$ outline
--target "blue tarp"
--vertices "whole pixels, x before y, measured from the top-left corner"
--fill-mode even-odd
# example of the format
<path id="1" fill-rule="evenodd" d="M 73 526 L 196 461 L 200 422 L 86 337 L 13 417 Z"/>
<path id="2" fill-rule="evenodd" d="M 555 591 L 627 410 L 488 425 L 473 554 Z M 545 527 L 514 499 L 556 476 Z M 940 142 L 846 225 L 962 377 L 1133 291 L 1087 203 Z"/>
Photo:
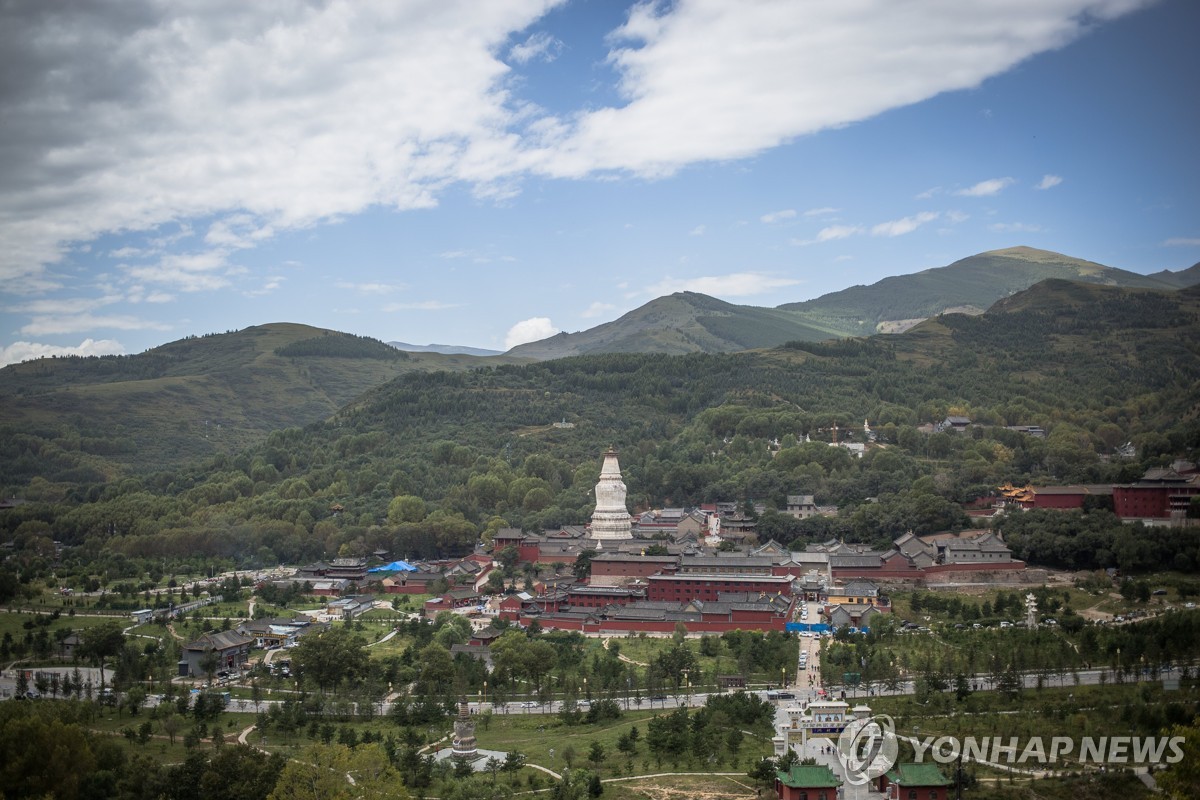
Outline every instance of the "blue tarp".
<path id="1" fill-rule="evenodd" d="M 835 632 L 831 625 L 823 623 L 802 623 L 790 622 L 785 624 L 786 632 L 796 632 L 809 631 L 821 634 Z M 848 629 L 852 633 L 865 633 L 869 632 L 869 628 L 858 628 L 852 627 Z"/>
<path id="2" fill-rule="evenodd" d="M 372 573 L 384 572 L 417 571 L 418 568 L 404 561 L 397 561 L 384 565 L 367 570 Z"/>

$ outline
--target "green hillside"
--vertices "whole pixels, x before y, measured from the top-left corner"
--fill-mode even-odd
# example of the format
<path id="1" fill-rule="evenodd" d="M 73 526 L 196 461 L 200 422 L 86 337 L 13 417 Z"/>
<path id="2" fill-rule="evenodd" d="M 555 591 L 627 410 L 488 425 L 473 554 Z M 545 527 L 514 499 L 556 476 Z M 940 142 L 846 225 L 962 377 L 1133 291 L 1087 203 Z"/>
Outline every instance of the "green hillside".
<path id="1" fill-rule="evenodd" d="M 249 447 L 271 431 L 321 420 L 369 389 L 411 370 L 472 368 L 482 362 L 474 357 L 404 353 L 376 340 L 290 323 L 273 323 L 234 332 L 182 339 L 134 356 L 52 358 L 11 365 L 0 371 L 0 446 L 7 457 L 1 469 L 4 481 L 27 480 L 35 475 L 61 480 L 88 481 L 163 468 Z"/>
<path id="2" fill-rule="evenodd" d="M 601 451 L 617 446 L 633 508 L 754 498 L 776 507 L 798 491 L 843 508 L 836 521 L 794 522 L 768 516 L 761 522 L 767 535 L 841 536 L 882 543 L 906 530 L 928 532 L 966 525 L 959 503 L 988 494 L 1001 482 L 1091 483 L 1135 480 L 1148 466 L 1200 452 L 1200 338 L 1200 289 L 1160 292 L 1051 281 L 1007 299 L 984 315 L 943 315 L 902 334 L 721 354 L 602 354 L 457 372 L 409 372 L 369 391 L 325 421 L 277 431 L 245 450 L 179 469 L 108 484 L 43 480 L 5 488 L 30 502 L 0 516 L 0 524 L 14 532 L 26 519 L 50 522 L 61 540 L 125 555 L 216 556 L 251 564 L 384 549 L 399 555 L 432 556 L 470 549 L 483 529 L 514 525 L 532 530 L 588 521 Z M 918 427 L 950 414 L 965 414 L 981 426 L 969 436 L 919 433 Z M 860 440 L 864 418 L 880 438 L 861 460 L 829 443 L 836 425 L 839 441 Z M 35 440 L 9 436 L 3 456 L 11 460 L 18 445 L 32 462 L 56 456 L 46 448 L 34 454 Z M 1044 440 L 1008 430 L 1005 425 L 1040 425 L 1049 433 Z M 1131 440 L 1139 452 L 1134 462 L 1112 458 L 1114 448 Z M 391 502 L 400 495 L 419 499 L 397 512 Z"/>
<path id="3" fill-rule="evenodd" d="M 1015 247 L 975 255 L 946 266 L 911 274 L 890 277 L 869 286 L 856 286 L 806 302 L 782 305 L 780 309 L 794 312 L 814 325 L 836 330 L 842 335 L 865 335 L 902 330 L 921 320 L 948 312 L 981 313 L 999 300 L 1048 279 L 1058 279 L 1132 288 L 1175 289 L 1200 281 L 1200 271 L 1195 270 L 1146 276 L 1051 252 L 1027 247 Z"/>
<path id="4" fill-rule="evenodd" d="M 794 313 L 783 310 L 731 304 L 706 295 L 692 292 L 681 292 L 653 300 L 613 321 L 578 333 L 561 333 L 547 339 L 513 348 L 508 354 L 541 360 L 596 353 L 622 353 L 645 352 L 679 354 L 697 352 L 730 352 L 775 346 L 790 341 L 817 341 L 836 336 L 837 332 L 804 320 Z"/>
<path id="5" fill-rule="evenodd" d="M 732 352 L 773 347 L 791 341 L 820 341 L 837 338 L 901 332 L 926 319 L 945 313 L 981 313 L 997 301 L 1045 280 L 1056 279 L 1133 288 L 1174 290 L 1200 282 L 1200 265 L 1177 272 L 1165 271 L 1148 276 L 1025 246 L 978 254 L 943 267 L 887 278 L 869 286 L 856 286 L 808 301 L 767 308 L 732 304 L 692 291 L 655 299 L 609 323 L 575 333 L 565 333 L 514 348 L 509 355 L 542 360 L 597 353 L 653 353 Z"/>

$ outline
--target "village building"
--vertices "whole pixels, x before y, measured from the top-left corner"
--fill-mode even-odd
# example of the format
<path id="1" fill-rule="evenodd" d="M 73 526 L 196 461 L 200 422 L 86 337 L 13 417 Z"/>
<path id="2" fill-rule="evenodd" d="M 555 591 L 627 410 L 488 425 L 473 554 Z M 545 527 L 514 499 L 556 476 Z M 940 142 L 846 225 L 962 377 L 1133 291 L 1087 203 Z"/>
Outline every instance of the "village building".
<path id="1" fill-rule="evenodd" d="M 757 520 L 744 514 L 736 512 L 719 516 L 719 537 L 723 540 L 731 541 L 736 544 L 749 545 L 757 544 Z"/>
<path id="2" fill-rule="evenodd" d="M 850 580 L 843 585 L 834 585 L 827 587 L 819 599 L 825 604 L 824 612 L 829 623 L 833 628 L 848 627 L 870 627 L 871 621 L 876 615 L 892 612 L 889 598 L 881 593 L 878 585 L 871 580 Z"/>
<path id="3" fill-rule="evenodd" d="M 531 598 L 523 602 L 515 617 L 501 616 L 519 621 L 523 625 L 530 625 L 535 619 L 544 628 L 580 631 L 589 634 L 623 634 L 633 632 L 671 633 L 680 622 L 691 632 L 723 632 L 736 629 L 784 631 L 794 608 L 793 597 L 755 593 L 721 593 L 715 601 L 694 599 L 685 602 L 640 600 L 623 605 L 616 604 L 594 609 L 555 608 L 542 597 Z"/>
<path id="4" fill-rule="evenodd" d="M 296 571 L 294 578 L 298 580 L 310 580 L 315 582 L 319 580 L 344 581 L 351 583 L 362 583 L 366 581 L 368 570 L 366 558 L 335 558 L 328 562 L 318 561 L 300 568 Z"/>
<path id="5" fill-rule="evenodd" d="M 371 610 L 374 606 L 374 598 L 370 596 L 346 596 L 327 603 L 324 612 L 321 616 L 323 621 L 334 620 L 351 621 Z"/>
<path id="6" fill-rule="evenodd" d="M 178 675 L 196 677 L 205 675 L 204 662 L 207 655 L 213 653 L 216 657 L 214 673 L 223 670 L 240 669 L 247 661 L 255 640 L 232 630 L 205 634 L 181 647 L 181 658 L 178 664 Z"/>
<path id="7" fill-rule="evenodd" d="M 775 790 L 779 800 L 840 800 L 842 781 L 834 775 L 829 766 L 822 764 L 793 764 L 787 772 L 776 771 Z"/>
<path id="8" fill-rule="evenodd" d="M 1013 561 L 1011 551 L 997 532 L 987 531 L 976 535 L 941 539 L 936 542 L 938 553 L 937 563 L 947 565 L 976 564 L 1007 564 Z"/>
<path id="9" fill-rule="evenodd" d="M 566 603 L 571 609 L 590 608 L 602 608 L 613 604 L 626 605 L 637 600 L 644 599 L 646 595 L 644 590 L 614 586 L 594 585 L 572 585 L 566 592 Z"/>
<path id="10" fill-rule="evenodd" d="M 400 572 L 382 579 L 381 584 L 384 593 L 391 594 L 429 594 L 431 585 L 437 581 L 445 579 L 440 572 L 417 571 L 415 572 Z"/>
<path id="11" fill-rule="evenodd" d="M 431 598 L 424 603 L 424 610 L 428 616 L 432 617 L 441 611 L 451 611 L 478 606 L 482 602 L 482 597 L 475 589 L 467 587 L 460 587 L 448 591 L 437 597 Z"/>
<path id="12" fill-rule="evenodd" d="M 1001 508 L 1036 509 L 1080 510 L 1089 504 L 1111 504 L 1115 489 L 1111 484 L 1088 485 L 1046 486 L 1037 487 L 1031 486 L 1015 487 L 1010 484 L 998 487 Z"/>
<path id="13" fill-rule="evenodd" d="M 295 644 L 301 636 L 316 630 L 323 630 L 328 626 L 312 622 L 311 618 L 302 615 L 297 617 L 267 618 L 242 622 L 235 628 L 236 632 L 254 640 L 253 646 L 260 649 L 291 646 Z"/>
<path id="14" fill-rule="evenodd" d="M 673 555 L 652 556 L 639 553 L 609 552 L 602 552 L 591 559 L 590 583 L 595 586 L 618 586 L 627 584 L 631 580 L 643 579 L 655 574 L 676 572 L 681 556 Z"/>
<path id="15" fill-rule="evenodd" d="M 717 576 L 730 575 L 772 575 L 776 560 L 769 556 L 754 556 L 734 551 L 734 552 L 711 555 L 686 556 L 680 559 L 676 574 L 682 575 L 693 574 L 705 574 Z"/>
<path id="16" fill-rule="evenodd" d="M 737 592 L 790 597 L 792 593 L 792 578 L 788 576 L 697 573 L 670 575 L 656 575 L 648 578 L 647 599 L 653 601 L 685 602 L 693 599 L 708 600 L 718 600 L 721 593 Z"/>
<path id="17" fill-rule="evenodd" d="M 877 779 L 877 788 L 885 797 L 900 800 L 947 800 L 950 796 L 949 788 L 954 783 L 943 775 L 935 763 L 899 763 Z"/>
<path id="18" fill-rule="evenodd" d="M 819 514 L 818 508 L 815 502 L 813 495 L 789 495 L 786 500 L 785 513 L 797 519 L 806 519 L 815 516 Z"/>
<path id="19" fill-rule="evenodd" d="M 952 415 L 947 417 L 942 421 L 934 426 L 934 432 L 963 433 L 967 431 L 971 426 L 971 421 L 968 417 Z"/>
<path id="20" fill-rule="evenodd" d="M 1124 521 L 1139 521 L 1146 525 L 1165 526 L 1182 526 L 1192 524 L 1200 524 L 1200 520 L 1187 516 L 1193 498 L 1200 494 L 1200 475 L 1193 474 L 1185 475 L 1173 468 L 1149 469 L 1137 483 L 1113 486 L 1113 498 L 1115 513 Z"/>

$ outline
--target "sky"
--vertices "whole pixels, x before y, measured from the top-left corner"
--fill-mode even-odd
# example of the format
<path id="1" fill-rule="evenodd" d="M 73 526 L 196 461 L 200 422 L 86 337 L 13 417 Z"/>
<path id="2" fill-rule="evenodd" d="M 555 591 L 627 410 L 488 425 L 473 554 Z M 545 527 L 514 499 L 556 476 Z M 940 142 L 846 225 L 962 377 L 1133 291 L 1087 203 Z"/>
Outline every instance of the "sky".
<path id="1" fill-rule="evenodd" d="M 0 365 L 48 355 L 133 354 L 172 340 L 273 322 L 295 322 L 393 341 L 466 345 L 496 350 L 609 321 L 659 296 L 690 289 L 743 305 L 774 306 L 1023 244 L 1146 274 L 1200 262 L 1200 47 L 1200 4 L 1190 0 L 686 0 L 628 3 L 611 0 L 136 0 L 60 3 L 16 0 L 0 5 Z"/>

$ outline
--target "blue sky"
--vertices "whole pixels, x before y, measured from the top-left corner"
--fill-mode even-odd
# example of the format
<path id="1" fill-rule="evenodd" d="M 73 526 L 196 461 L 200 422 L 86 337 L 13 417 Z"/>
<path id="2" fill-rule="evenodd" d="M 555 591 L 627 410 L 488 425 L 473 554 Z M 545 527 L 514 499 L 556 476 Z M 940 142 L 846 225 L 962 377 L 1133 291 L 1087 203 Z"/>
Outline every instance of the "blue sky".
<path id="1" fill-rule="evenodd" d="M 622 3 L 593 0 L 440 0 L 342 3 L 294 0 L 45 4 L 30 0 L 0 9 L 0 364 L 56 353 L 135 353 L 180 337 L 284 320 L 410 343 L 453 343 L 495 349 L 600 324 L 661 295 L 687 288 L 737 303 L 774 306 L 1021 243 L 1140 272 L 1185 268 L 1200 260 L 1199 74 L 1200 6 L 1189 0 L 913 0 Z"/>

